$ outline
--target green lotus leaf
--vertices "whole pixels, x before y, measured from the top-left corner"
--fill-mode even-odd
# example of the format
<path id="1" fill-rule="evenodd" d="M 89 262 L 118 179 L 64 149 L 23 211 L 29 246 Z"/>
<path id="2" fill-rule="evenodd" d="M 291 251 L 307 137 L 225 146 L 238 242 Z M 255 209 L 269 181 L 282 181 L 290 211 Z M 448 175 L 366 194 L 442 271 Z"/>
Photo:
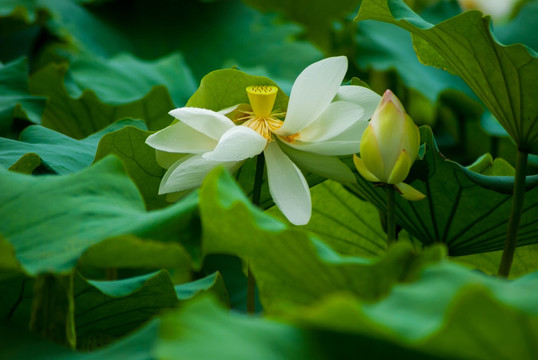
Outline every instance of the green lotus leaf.
<path id="1" fill-rule="evenodd" d="M 120 54 L 109 59 L 105 59 L 84 54 L 76 57 L 71 63 L 69 69 L 69 74 L 75 85 L 77 91 L 71 91 L 72 97 L 79 97 L 85 88 L 93 90 L 99 98 L 109 104 L 119 104 L 138 100 L 151 91 L 154 86 L 163 85 L 167 88 L 176 107 L 184 105 L 196 89 L 196 83 L 182 56 L 178 53 L 174 53 L 151 62 L 139 59 L 129 54 Z"/>
<path id="2" fill-rule="evenodd" d="M 112 132 L 102 137 L 96 152 L 94 161 L 98 161 L 110 154 L 114 154 L 122 160 L 130 177 L 132 178 L 142 195 L 146 204 L 147 209 L 150 210 L 164 207 L 171 204 L 165 200 L 165 195 L 158 195 L 159 184 L 164 173 L 164 169 L 157 164 L 155 150 L 144 143 L 146 139 L 151 133 L 135 127 L 129 126 L 114 132 Z"/>
<path id="3" fill-rule="evenodd" d="M 51 357 L 68 360 L 84 360 L 104 358 L 111 360 L 129 358 L 142 360 L 169 359 L 253 359 L 332 359 L 336 356 L 353 357 L 359 352 L 366 355 L 391 357 L 396 356 L 400 359 L 422 360 L 443 358 L 406 349 L 401 346 L 367 336 L 357 336 L 321 330 L 310 330 L 283 323 L 231 313 L 220 306 L 212 299 L 202 298 L 186 305 L 181 309 L 166 314 L 163 320 L 153 320 L 132 334 L 104 348 L 91 352 L 74 352 L 39 338 L 24 329 L 0 324 L 0 333 L 6 341 L 3 354 L 6 360 L 29 358 L 39 360 Z"/>
<path id="4" fill-rule="evenodd" d="M 180 244 L 173 242 L 168 242 L 156 241 L 149 239 L 142 239 L 131 234 L 127 234 L 107 239 L 88 248 L 79 258 L 77 266 L 82 268 L 87 267 L 102 269 L 147 269 L 151 270 L 159 268 L 173 269 L 178 273 L 177 278 L 184 278 L 189 279 L 189 272 L 192 266 L 190 256 Z"/>
<path id="5" fill-rule="evenodd" d="M 442 262 L 426 268 L 414 282 L 396 285 L 389 295 L 377 302 L 364 302 L 348 293 L 327 293 L 322 300 L 308 306 L 295 307 L 282 318 L 267 319 L 230 312 L 207 297 L 198 297 L 181 308 L 164 314 L 161 321 L 153 321 L 115 344 L 84 355 L 91 358 L 121 359 L 125 354 L 146 360 L 152 352 L 157 358 L 180 359 L 218 358 L 223 359 L 276 359 L 287 358 L 328 359 L 353 357 L 359 352 L 369 357 L 409 359 L 505 359 L 514 355 L 522 359 L 533 359 L 536 349 L 534 339 L 538 330 L 537 292 L 528 290 L 538 286 L 536 273 L 512 282 L 486 276 L 446 262 Z M 86 282 L 81 289 L 93 284 L 86 296 L 91 297 L 95 294 L 106 294 L 95 314 L 124 301 L 127 307 L 133 305 L 132 301 L 147 294 L 145 291 L 159 292 L 169 285 L 159 287 L 158 280 L 165 280 L 165 274 L 159 273 L 124 281 L 124 289 L 119 282 Z M 45 355 L 32 353 L 38 345 L 46 350 L 45 356 L 62 354 L 64 359 L 80 359 L 82 354 L 68 351 L 36 339 L 17 328 L 0 326 L 3 339 L 9 339 L 4 348 L 7 359 L 14 358 L 15 354 L 33 354 L 32 358 L 41 359 Z M 127 293 L 141 286 L 145 280 L 144 287 L 122 298 Z M 502 348 L 492 344 L 503 344 Z"/>
<path id="6" fill-rule="evenodd" d="M 333 22 L 342 20 L 351 12 L 355 10 L 357 6 L 357 0 L 340 0 L 328 2 L 320 0 L 312 1 L 301 0 L 292 2 L 284 0 L 274 1 L 269 2 L 258 0 L 245 0 L 246 3 L 264 12 L 273 12 L 277 11 L 286 15 L 287 18 L 304 26 L 309 37 L 316 43 L 323 48 L 328 50 L 331 45 L 331 31 L 333 28 Z"/>
<path id="7" fill-rule="evenodd" d="M 515 355 L 518 359 L 533 359 L 537 350 L 534 339 L 538 334 L 538 308 L 537 304 L 538 272 L 512 282 L 480 274 L 447 262 L 442 262 L 426 268 L 414 283 L 395 285 L 390 295 L 376 303 L 366 303 L 345 295 L 337 294 L 314 306 L 292 313 L 289 321 L 299 322 L 302 326 L 314 326 L 319 329 L 328 328 L 334 331 L 352 333 L 384 339 L 409 349 L 443 357 L 459 359 L 508 359 Z"/>
<path id="8" fill-rule="evenodd" d="M 505 176 L 490 176 L 479 174 L 445 158 L 438 149 L 430 127 L 420 127 L 422 141 L 427 145 L 424 159 L 416 161 L 406 182 L 426 195 L 426 199 L 412 203 L 400 197 L 396 199 L 396 211 L 397 223 L 424 244 L 445 243 L 451 256 L 455 256 L 500 250 L 504 248 L 507 224 L 511 208 L 511 196 L 507 193 L 513 185 L 513 177 Z M 528 185 L 533 188 L 528 190 L 523 211 L 518 241 L 518 247 L 538 243 L 538 225 L 535 220 L 538 216 L 537 176 L 528 176 Z M 386 197 L 384 189 L 375 187 L 361 177 L 357 177 L 357 184 L 349 186 L 350 190 L 361 198 L 366 198 L 380 209 L 385 209 Z"/>
<path id="9" fill-rule="evenodd" d="M 497 251 L 450 258 L 453 261 L 462 264 L 473 269 L 477 269 L 487 274 L 494 275 L 498 274 L 498 268 L 502 258 L 502 250 Z M 510 273 L 510 278 L 517 278 L 535 271 L 538 271 L 538 263 L 536 260 L 538 257 L 538 244 L 534 244 L 521 247 L 518 248 L 515 254 Z"/>
<path id="10" fill-rule="evenodd" d="M 490 18 L 477 11 L 469 11 L 451 18 L 436 25 L 432 24 L 416 14 L 402 0 L 386 0 L 380 1 L 368 0 L 363 2 L 355 21 L 376 20 L 394 24 L 412 33 L 414 47 L 420 61 L 424 64 L 444 69 L 462 78 L 475 93 L 515 141 L 519 149 L 526 152 L 538 153 L 538 105 L 535 100 L 534 88 L 538 80 L 538 60 L 534 51 L 520 44 L 504 45 L 497 42 L 490 31 Z"/>
<path id="11" fill-rule="evenodd" d="M 14 163 L 7 169 L 9 170 L 25 174 L 33 174 L 36 169 L 42 164 L 41 158 L 37 154 L 33 153 L 27 153 L 22 156 Z"/>
<path id="12" fill-rule="evenodd" d="M 5 278 L 9 278 L 18 275 L 22 270 L 18 261 L 15 255 L 15 250 L 12 244 L 9 242 L 0 234 L 0 281 Z"/>
<path id="13" fill-rule="evenodd" d="M 341 254 L 354 256 L 375 257 L 383 254 L 386 250 L 386 236 L 381 223 L 379 213 L 374 205 L 350 195 L 349 193 L 341 184 L 328 180 L 311 188 L 312 204 L 312 216 L 310 222 L 300 228 L 310 231 L 320 237 L 326 243 Z M 266 212 L 277 217 L 282 221 L 288 222 L 282 214 L 277 207 L 273 207 Z"/>
<path id="14" fill-rule="evenodd" d="M 31 21 L 35 20 L 36 15 L 35 11 L 36 5 L 36 0 L 24 0 L 22 1 L 9 1 L 3 2 L 0 6 L 0 16 L 7 16 L 14 15 L 22 17 Z"/>
<path id="15" fill-rule="evenodd" d="M 116 4 L 101 7 L 98 13 L 101 18 L 107 21 L 113 21 L 121 34 L 129 40 L 131 52 L 141 58 L 157 58 L 174 51 L 181 51 L 188 65 L 197 79 L 201 79 L 210 70 L 235 67 L 257 70 L 258 75 L 265 74 L 281 83 L 291 83 L 306 66 L 320 59 L 323 55 L 314 45 L 301 39 L 302 28 L 290 22 L 281 22 L 272 14 L 265 15 L 247 6 L 242 1 L 230 0 L 225 3 L 217 2 L 188 2 L 182 8 L 183 12 L 189 15 L 177 22 L 177 9 L 173 1 L 158 6 L 142 1 L 137 3 L 137 7 L 126 7 Z M 85 28 L 81 28 L 79 32 L 88 33 Z M 111 51 L 118 52 L 117 47 L 113 47 Z M 132 26 L 134 20 L 137 24 L 136 28 Z M 118 19 L 118 13 L 123 15 Z"/>
<path id="16" fill-rule="evenodd" d="M 499 158 L 494 159 L 490 154 L 485 154 L 477 159 L 474 163 L 464 168 L 476 174 L 498 177 L 500 176 L 513 177 L 515 174 L 515 170 L 505 159 Z M 532 181 L 529 181 L 529 185 L 531 185 Z"/>
<path id="17" fill-rule="evenodd" d="M 202 80 L 199 87 L 189 100 L 186 106 L 204 108 L 217 111 L 240 104 L 248 104 L 249 102 L 246 90 L 247 86 L 262 85 L 278 86 L 276 83 L 266 77 L 250 75 L 244 72 L 233 69 L 226 69 L 224 70 L 218 70 L 208 73 Z M 275 100 L 274 109 L 286 109 L 288 102 L 288 96 L 280 89 Z"/>
<path id="18" fill-rule="evenodd" d="M 229 174 L 222 169 L 217 169 L 208 175 L 200 191 L 200 208 L 204 238 L 203 249 L 205 254 L 226 254 L 238 256 L 249 263 L 258 285 L 262 304 L 267 313 L 277 313 L 283 310 L 290 304 L 309 304 L 318 300 L 325 294 L 335 292 L 348 292 L 372 301 L 385 295 L 396 282 L 411 280 L 419 269 L 429 263 L 437 261 L 443 256 L 443 247 L 433 247 L 418 255 L 406 243 L 393 247 L 382 259 L 369 259 L 339 255 L 322 241 L 301 228 L 289 226 L 260 211 L 252 205 Z"/>
<path id="19" fill-rule="evenodd" d="M 167 113 L 174 107 L 166 88 L 162 86 L 156 86 L 143 98 L 135 101 L 118 105 L 110 105 L 100 100 L 94 92 L 89 90 L 84 91 L 79 98 L 72 98 L 68 93 L 63 82 L 67 67 L 63 65 L 51 64 L 35 72 L 30 78 L 30 89 L 32 93 L 46 96 L 50 99 L 43 113 L 42 125 L 76 139 L 81 139 L 89 136 L 101 130 L 120 119 L 127 118 L 140 119 L 144 120 L 149 130 L 158 130 L 168 125 L 172 120 Z"/>
<path id="20" fill-rule="evenodd" d="M 373 21 L 361 21 L 356 32 L 356 43 L 357 43 L 355 60 L 360 69 L 373 69 L 379 71 L 395 70 L 406 85 L 411 88 L 417 90 L 431 102 L 437 101 L 441 93 L 449 89 L 457 90 L 474 99 L 477 97 L 466 84 L 458 77 L 439 69 L 425 66 L 419 62 L 415 53 L 412 42 L 408 32 L 389 24 Z M 439 2 L 435 8 L 430 11 L 429 17 L 447 13 L 446 7 L 459 7 L 453 2 Z"/>
<path id="21" fill-rule="evenodd" d="M 93 1 L 92 5 L 85 1 L 46 0 L 34 0 L 21 4 L 18 11 L 25 12 L 34 17 L 40 11 L 49 17 L 45 25 L 47 30 L 63 41 L 56 51 L 57 55 L 70 57 L 82 53 L 88 53 L 101 58 L 109 58 L 126 52 L 141 59 L 159 59 L 179 50 L 185 57 L 185 61 L 197 79 L 201 79 L 209 70 L 239 66 L 248 68 L 260 74 L 267 74 L 287 85 L 309 64 L 320 59 L 322 55 L 312 44 L 298 39 L 302 29 L 295 24 L 276 22 L 274 15 L 264 15 L 236 0 L 225 3 L 215 2 L 208 3 L 199 1 L 186 3 L 179 8 L 175 2 L 168 1 L 158 5 L 138 0 L 135 6 L 128 6 L 112 1 Z M 6 14 L 13 12 L 14 3 L 3 7 Z M 178 9 L 185 15 L 181 21 L 177 20 Z M 172 88 L 170 90 L 177 105 L 180 105 Z"/>
<path id="22" fill-rule="evenodd" d="M 165 270 L 154 273 L 123 280 L 109 281 L 100 281 L 86 280 L 80 277 L 76 280 L 74 289 L 76 310 L 75 319 L 79 349 L 93 349 L 101 346 L 135 329 L 159 312 L 165 309 L 174 307 L 180 302 L 191 299 L 199 294 L 208 292 L 217 294 L 220 298 L 225 299 L 227 295 L 220 274 L 216 273 L 194 282 L 174 286 L 169 275 Z"/>
<path id="23" fill-rule="evenodd" d="M 54 343 L 48 341 L 28 331 L 27 327 L 17 326 L 11 323 L 0 323 L 0 334 L 5 341 L 2 354 L 6 360 L 31 359 L 42 360 L 54 358 L 54 359 L 77 360 L 91 360 L 102 359 L 119 360 L 127 357 L 131 359 L 148 360 L 154 360 L 155 358 L 152 354 L 153 345 L 157 339 L 159 327 L 158 328 L 159 320 L 153 320 L 132 335 L 124 338 L 105 348 L 91 353 L 83 352 L 76 352 Z"/>
<path id="24" fill-rule="evenodd" d="M 58 174 L 63 175 L 79 171 L 89 166 L 92 162 L 95 156 L 98 142 L 104 135 L 122 128 L 128 125 L 145 128 L 145 124 L 139 120 L 124 119 L 110 125 L 100 131 L 89 136 L 81 140 L 76 140 L 70 137 L 39 125 L 29 126 L 21 133 L 19 141 L 4 138 L 0 138 L 0 165 L 7 167 L 14 165 L 25 153 L 36 153 L 42 161 L 37 166 L 41 163 L 49 168 Z"/>
<path id="25" fill-rule="evenodd" d="M 343 332 L 333 332 L 329 330 L 304 327 L 293 324 L 229 313 L 207 298 L 202 298 L 182 309 L 170 313 L 163 317 L 159 338 L 156 344 L 156 353 L 159 358 L 168 359 L 250 359 L 274 360 L 279 359 L 317 359 L 354 358 L 358 353 L 369 358 L 428 359 L 441 359 L 441 357 L 427 355 L 419 351 L 410 350 L 397 344 L 379 340 L 367 335 L 354 336 Z"/>
<path id="26" fill-rule="evenodd" d="M 126 234 L 131 234 L 144 238 L 163 241 L 179 241 L 184 244 L 192 257 L 196 258 L 197 247 L 195 243 L 199 233 L 197 222 L 197 200 L 194 195 L 165 209 L 147 212 L 141 197 L 136 187 L 126 174 L 121 162 L 111 155 L 86 169 L 74 174 L 63 176 L 48 176 L 34 177 L 0 169 L 0 187 L 9 191 L 1 191 L 0 200 L 3 205 L 0 210 L 0 228 L 5 239 L 13 246 L 17 258 L 24 272 L 32 276 L 44 273 L 66 273 L 74 268 L 80 256 L 90 247 L 109 238 Z"/>
<path id="27" fill-rule="evenodd" d="M 228 296 L 221 275 L 217 272 L 195 281 L 174 285 L 170 276 L 166 270 L 120 280 L 106 281 L 89 280 L 77 273 L 74 278 L 72 290 L 75 308 L 72 314 L 76 336 L 77 348 L 81 350 L 93 350 L 106 344 L 130 332 L 146 322 L 162 310 L 172 308 L 203 293 L 211 293 L 224 304 L 228 304 Z M 6 309 L 11 311 L 9 317 L 14 325 L 23 325 L 28 323 L 32 306 L 34 280 L 28 278 L 16 283 L 0 283 L 2 291 L 8 293 L 12 292 L 17 295 L 22 285 L 25 290 L 22 297 L 16 303 L 13 296 L 10 302 L 0 303 L 2 313 Z"/>
<path id="28" fill-rule="evenodd" d="M 45 9 L 51 11 L 57 7 L 59 7 L 64 3 L 68 3 L 63 6 L 76 6 L 80 3 L 89 3 L 101 0 L 70 0 L 66 1 L 60 0 L 8 0 L 2 2 L 0 5 L 0 16 L 17 16 L 29 22 L 34 22 L 39 15 L 39 10 Z"/>
<path id="29" fill-rule="evenodd" d="M 279 358 L 274 351 L 290 354 L 290 358 L 307 358 L 322 359 L 349 358 L 358 351 L 365 356 L 372 357 L 407 359 L 419 358 L 474 359 L 505 359 L 515 354 L 520 359 L 532 359 L 536 350 L 534 339 L 538 330 L 537 293 L 529 290 L 538 287 L 537 272 L 514 282 L 484 276 L 445 261 L 426 268 L 415 282 L 396 285 L 389 295 L 377 302 L 364 302 L 349 294 L 327 293 L 324 299 L 311 305 L 292 309 L 284 317 L 285 322 L 243 316 L 224 312 L 207 299 L 202 298 L 180 310 L 165 315 L 156 352 L 163 358 L 176 358 L 174 354 L 181 354 L 181 359 L 212 358 L 217 354 L 222 358 L 249 358 L 251 351 L 258 351 L 258 357 L 270 359 Z M 209 346 L 206 339 L 227 339 Z M 506 344 L 502 349 L 491 344 Z M 454 343 L 465 345 L 454 347 Z M 310 353 L 315 348 L 315 355 Z"/>
<path id="30" fill-rule="evenodd" d="M 514 186 L 514 176 L 515 170 L 506 161 L 495 159 L 495 161 L 488 159 L 491 163 L 491 170 L 489 167 L 479 172 L 473 171 L 455 162 L 447 162 L 452 166 L 457 169 L 462 171 L 470 180 L 484 188 L 489 189 L 504 194 L 512 194 Z M 526 191 L 531 190 L 538 185 L 538 175 L 533 175 L 531 176 L 527 176 L 525 186 Z M 491 172 L 495 170 L 495 174 Z"/>
<path id="31" fill-rule="evenodd" d="M 36 124 L 41 123 L 41 115 L 45 106 L 46 99 L 41 96 L 35 96 L 30 93 L 28 85 L 28 62 L 25 57 L 7 64 L 0 63 L 0 135 L 5 136 L 10 133 L 12 121 L 15 118 L 27 119 Z"/>

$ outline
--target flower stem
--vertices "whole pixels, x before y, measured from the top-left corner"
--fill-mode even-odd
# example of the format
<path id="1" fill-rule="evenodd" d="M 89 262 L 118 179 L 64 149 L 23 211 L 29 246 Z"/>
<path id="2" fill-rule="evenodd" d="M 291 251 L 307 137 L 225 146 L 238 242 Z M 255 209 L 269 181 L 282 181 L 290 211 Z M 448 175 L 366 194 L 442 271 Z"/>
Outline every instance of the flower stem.
<path id="1" fill-rule="evenodd" d="M 518 150 L 516 162 L 516 169 L 511 212 L 509 220 L 505 245 L 498 273 L 499 276 L 508 277 L 509 275 L 515 252 L 519 226 L 521 218 L 523 207 L 525 191 L 525 185 L 528 153 Z"/>
<path id="2" fill-rule="evenodd" d="M 265 160 L 263 152 L 257 156 L 254 185 L 253 186 L 253 190 L 252 201 L 255 206 L 259 206 L 260 204 L 261 193 L 261 189 L 263 181 L 263 177 L 265 162 Z"/>
<path id="3" fill-rule="evenodd" d="M 396 241 L 396 232 L 395 209 L 395 191 L 394 186 L 389 184 L 386 188 L 387 196 L 387 245 L 389 246 Z"/>
<path id="4" fill-rule="evenodd" d="M 263 177 L 265 162 L 264 154 L 262 153 L 257 156 L 257 158 L 254 183 L 253 188 L 252 201 L 255 206 L 259 206 L 261 197 L 261 189 L 263 181 Z M 252 273 L 250 268 L 250 264 L 248 264 L 247 287 L 247 313 L 251 314 L 255 314 L 255 280 Z"/>

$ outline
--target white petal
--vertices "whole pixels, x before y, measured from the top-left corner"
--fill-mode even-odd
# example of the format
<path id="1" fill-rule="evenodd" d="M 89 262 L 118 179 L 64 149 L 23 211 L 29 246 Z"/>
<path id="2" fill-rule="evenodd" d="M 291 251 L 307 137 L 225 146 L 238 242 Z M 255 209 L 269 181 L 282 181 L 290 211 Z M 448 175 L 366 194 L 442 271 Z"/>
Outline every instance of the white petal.
<path id="1" fill-rule="evenodd" d="M 237 117 L 245 115 L 243 113 L 248 111 L 252 111 L 252 107 L 248 104 L 238 104 L 231 107 L 220 110 L 217 112 L 219 113 L 226 116 L 228 119 L 232 119 L 232 121 Z"/>
<path id="2" fill-rule="evenodd" d="M 330 141 L 356 141 L 361 139 L 364 132 L 369 125 L 369 121 L 361 120 L 356 122 L 350 127 L 345 131 L 335 137 L 328 140 Z"/>
<path id="3" fill-rule="evenodd" d="M 284 153 L 289 156 L 289 158 L 303 170 L 308 171 L 326 178 L 335 180 L 344 183 L 351 183 L 355 182 L 355 177 L 349 167 L 344 164 L 341 160 L 336 157 L 330 156 L 326 156 L 297 150 L 280 143 L 280 146 Z"/>
<path id="4" fill-rule="evenodd" d="M 221 162 L 204 159 L 201 154 L 196 154 L 179 160 L 176 164 L 172 165 L 164 175 L 159 188 L 159 194 L 162 194 L 190 189 L 200 186 L 207 174 L 214 168 L 220 165 L 224 166 L 230 170 L 234 168 L 239 163 L 235 162 Z"/>
<path id="5" fill-rule="evenodd" d="M 264 152 L 266 161 L 269 189 L 274 202 L 291 223 L 298 225 L 305 225 L 310 220 L 312 209 L 309 187 L 304 177 L 298 168 L 281 150 L 277 142 L 270 142 Z"/>
<path id="6" fill-rule="evenodd" d="M 264 149 L 268 140 L 252 129 L 245 126 L 236 126 L 223 134 L 216 147 L 213 151 L 202 154 L 205 159 L 216 161 L 240 161 L 260 154 Z"/>
<path id="7" fill-rule="evenodd" d="M 217 112 L 223 115 L 227 115 L 232 112 L 236 110 L 241 104 L 236 104 L 236 105 L 223 109 L 222 109 Z"/>
<path id="8" fill-rule="evenodd" d="M 217 141 L 195 130 L 182 122 L 178 122 L 151 135 L 146 139 L 146 143 L 155 149 L 164 151 L 170 153 L 200 153 L 209 151 L 214 149 L 217 144 Z"/>
<path id="9" fill-rule="evenodd" d="M 334 101 L 344 101 L 351 102 L 355 103 L 363 108 L 363 112 L 361 120 L 367 120 L 371 118 L 382 98 L 382 97 L 373 91 L 367 88 L 360 86 L 356 86 L 350 85 L 340 87 L 335 97 Z"/>
<path id="10" fill-rule="evenodd" d="M 358 153 L 360 149 L 360 137 L 358 140 L 350 141 L 332 141 L 332 140 L 314 143 L 305 142 L 297 141 L 290 143 L 285 144 L 289 146 L 299 150 L 313 153 L 322 155 L 335 156 L 348 155 Z"/>
<path id="11" fill-rule="evenodd" d="M 322 155 L 335 156 L 348 155 L 360 152 L 360 140 L 364 131 L 367 127 L 369 123 L 368 121 L 357 121 L 345 131 L 338 135 L 330 139 L 319 142 L 305 142 L 298 140 L 290 143 L 283 141 L 286 145 L 302 151 L 314 153 Z"/>
<path id="12" fill-rule="evenodd" d="M 302 130 L 321 115 L 329 105 L 335 96 L 345 75 L 347 68 L 347 59 L 343 56 L 325 59 L 317 62 L 307 67 L 298 77 L 293 85 L 290 97 L 286 117 L 283 126 L 274 133 L 285 136 L 294 134 Z"/>
<path id="13" fill-rule="evenodd" d="M 228 118 L 224 115 L 207 109 L 188 107 L 184 107 L 170 111 L 169 114 L 180 120 L 192 128 L 216 140 L 218 140 L 226 131 L 235 126 L 235 124 Z"/>
<path id="14" fill-rule="evenodd" d="M 342 133 L 350 127 L 362 117 L 363 109 L 359 106 L 350 102 L 338 101 L 330 104 L 323 114 L 317 119 L 301 131 L 298 139 L 305 142 L 318 142 L 330 139 Z"/>

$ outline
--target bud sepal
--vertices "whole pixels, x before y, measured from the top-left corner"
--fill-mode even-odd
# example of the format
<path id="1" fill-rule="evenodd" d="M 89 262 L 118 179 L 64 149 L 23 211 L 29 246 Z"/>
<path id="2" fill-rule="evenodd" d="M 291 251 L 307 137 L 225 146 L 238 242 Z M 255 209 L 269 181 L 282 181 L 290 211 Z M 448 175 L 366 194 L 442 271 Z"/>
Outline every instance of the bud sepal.
<path id="1" fill-rule="evenodd" d="M 399 183 L 394 185 L 394 186 L 401 196 L 405 199 L 409 201 L 418 201 L 423 199 L 427 196 L 425 195 L 408 184 L 404 183 L 405 182 L 401 182 Z"/>

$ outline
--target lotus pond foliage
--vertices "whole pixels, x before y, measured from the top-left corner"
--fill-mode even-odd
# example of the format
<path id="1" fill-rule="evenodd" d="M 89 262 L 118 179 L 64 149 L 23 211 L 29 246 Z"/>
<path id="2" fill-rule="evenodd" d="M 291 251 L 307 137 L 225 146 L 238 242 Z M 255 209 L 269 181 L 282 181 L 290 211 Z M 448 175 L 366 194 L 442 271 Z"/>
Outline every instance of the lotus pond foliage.
<path id="1" fill-rule="evenodd" d="M 0 266 L 0 359 L 14 359 L 536 359 L 538 352 L 538 153 L 537 53 L 538 1 L 375 0 L 297 1 L 220 0 L 204 1 L 90 0 L 0 1 Z"/>

